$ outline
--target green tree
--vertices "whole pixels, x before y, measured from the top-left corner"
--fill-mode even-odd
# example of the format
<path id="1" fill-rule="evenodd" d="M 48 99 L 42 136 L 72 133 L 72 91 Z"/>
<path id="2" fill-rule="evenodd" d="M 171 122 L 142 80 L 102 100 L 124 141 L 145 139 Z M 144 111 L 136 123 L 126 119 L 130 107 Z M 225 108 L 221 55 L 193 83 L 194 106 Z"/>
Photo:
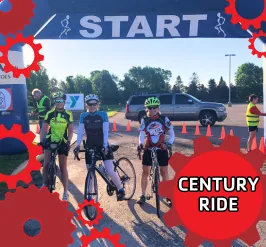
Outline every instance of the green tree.
<path id="1" fill-rule="evenodd" d="M 186 88 L 186 92 L 189 94 L 193 95 L 194 97 L 198 97 L 199 87 L 200 80 L 199 79 L 198 75 L 194 72 L 191 77 L 190 80 L 188 87 Z"/>
<path id="2" fill-rule="evenodd" d="M 215 80 L 214 79 L 210 79 L 208 83 L 208 91 L 209 97 L 208 97 L 211 101 L 215 101 L 216 100 L 217 92 L 217 85 Z"/>
<path id="3" fill-rule="evenodd" d="M 98 94 L 101 100 L 102 104 L 117 104 L 119 101 L 118 96 L 119 96 L 117 83 L 116 82 L 117 77 L 113 75 L 110 74 L 108 70 L 104 70 L 102 71 L 95 71 L 91 73 L 91 77 L 90 80 L 94 86 L 95 92 L 97 94 Z"/>
<path id="4" fill-rule="evenodd" d="M 28 96 L 29 105 L 33 106 L 34 105 L 32 96 L 31 95 L 32 90 L 35 88 L 39 88 L 42 92 L 43 94 L 49 96 L 47 97 L 51 97 L 51 93 L 49 89 L 49 78 L 47 73 L 47 69 L 40 63 L 39 62 L 40 70 L 36 72 L 34 71 L 32 71 L 30 77 L 26 79 L 27 86 Z"/>
<path id="5" fill-rule="evenodd" d="M 67 86 L 66 82 L 65 82 L 61 80 L 59 84 L 59 90 L 65 93 L 67 93 Z"/>
<path id="6" fill-rule="evenodd" d="M 205 84 L 199 84 L 198 89 L 198 93 L 197 97 L 201 100 L 203 101 L 207 101 L 209 97 L 208 89 L 203 85 Z"/>
<path id="7" fill-rule="evenodd" d="M 124 102 L 129 99 L 130 96 L 136 94 L 139 90 L 139 86 L 137 82 L 133 80 L 127 75 L 125 75 L 124 79 L 119 81 L 119 90 L 120 94 L 121 102 Z"/>
<path id="8" fill-rule="evenodd" d="M 250 94 L 254 93 L 261 97 L 263 96 L 263 71 L 262 67 L 256 66 L 255 64 L 251 63 L 245 63 L 238 67 L 238 69 L 235 78 L 235 80 L 237 88 L 238 97 L 242 99 L 242 100 L 246 100 Z"/>
<path id="9" fill-rule="evenodd" d="M 217 99 L 220 100 L 218 101 L 223 103 L 228 102 L 229 89 L 224 80 L 222 76 L 221 77 L 217 87 Z"/>
<path id="10" fill-rule="evenodd" d="M 135 85 L 137 85 L 138 91 L 139 92 L 158 92 L 156 93 L 165 92 L 170 92 L 171 88 L 170 84 L 170 80 L 172 75 L 171 71 L 162 69 L 160 68 L 155 68 L 147 66 L 143 68 L 139 67 L 132 67 L 125 75 L 127 82 L 131 82 Z"/>
<path id="11" fill-rule="evenodd" d="M 76 92 L 75 90 L 75 86 L 74 77 L 72 76 L 68 76 L 66 79 L 66 85 L 67 91 L 65 92 L 71 94 Z"/>
<path id="12" fill-rule="evenodd" d="M 81 93 L 85 95 L 85 96 L 89 94 L 93 93 L 93 88 L 92 83 L 89 79 L 84 76 L 80 75 L 78 75 L 74 78 L 75 92 L 76 93 Z"/>
<path id="13" fill-rule="evenodd" d="M 172 89 L 172 92 L 176 93 L 180 93 L 184 92 L 185 88 L 182 80 L 180 76 L 178 75 L 176 79 L 175 83 Z"/>
<path id="14" fill-rule="evenodd" d="M 55 78 L 53 78 L 49 80 L 49 91 L 52 93 L 58 92 L 60 90 L 58 82 Z"/>

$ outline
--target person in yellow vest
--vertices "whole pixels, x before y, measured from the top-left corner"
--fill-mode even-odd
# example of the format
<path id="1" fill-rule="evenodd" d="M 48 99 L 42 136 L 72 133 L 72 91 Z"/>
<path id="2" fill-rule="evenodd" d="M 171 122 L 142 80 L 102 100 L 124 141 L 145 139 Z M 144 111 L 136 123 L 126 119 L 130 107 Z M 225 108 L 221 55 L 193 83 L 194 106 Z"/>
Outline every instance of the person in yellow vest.
<path id="1" fill-rule="evenodd" d="M 259 109 L 257 108 L 256 104 L 257 104 L 259 99 L 257 95 L 253 94 L 252 93 L 249 97 L 249 102 L 250 102 L 247 107 L 246 114 L 246 122 L 248 127 L 249 133 L 249 138 L 247 144 L 247 152 L 251 151 L 251 147 L 254 139 L 256 136 L 257 131 L 258 133 L 258 128 L 260 121 L 259 117 L 262 116 L 266 116 L 266 113 L 261 113 Z"/>
<path id="2" fill-rule="evenodd" d="M 32 91 L 32 95 L 35 101 L 36 106 L 34 110 L 31 115 L 38 115 L 39 120 L 39 124 L 40 130 L 41 130 L 43 123 L 45 117 L 47 112 L 51 110 L 51 104 L 50 99 L 46 96 L 42 94 L 41 90 L 40 90 L 36 88 Z"/>

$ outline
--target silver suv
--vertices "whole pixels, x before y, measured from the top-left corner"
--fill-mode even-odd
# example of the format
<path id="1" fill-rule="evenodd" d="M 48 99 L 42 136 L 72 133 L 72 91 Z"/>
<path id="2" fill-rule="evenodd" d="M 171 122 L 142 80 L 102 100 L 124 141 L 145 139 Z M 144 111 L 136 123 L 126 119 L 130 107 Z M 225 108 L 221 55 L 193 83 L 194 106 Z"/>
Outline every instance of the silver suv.
<path id="1" fill-rule="evenodd" d="M 213 126 L 216 121 L 221 122 L 227 118 L 227 114 L 225 105 L 220 103 L 210 102 L 203 102 L 196 98 L 191 95 L 182 93 L 165 93 L 161 94 L 151 94 L 135 95 L 131 96 L 127 102 L 126 109 L 125 118 L 129 120 L 136 121 L 140 121 L 142 117 L 146 114 L 144 104 L 145 100 L 150 97 L 158 97 L 161 103 L 160 110 L 162 114 L 166 116 L 172 121 L 197 121 L 199 120 L 202 126 L 207 127 L 208 125 Z"/>

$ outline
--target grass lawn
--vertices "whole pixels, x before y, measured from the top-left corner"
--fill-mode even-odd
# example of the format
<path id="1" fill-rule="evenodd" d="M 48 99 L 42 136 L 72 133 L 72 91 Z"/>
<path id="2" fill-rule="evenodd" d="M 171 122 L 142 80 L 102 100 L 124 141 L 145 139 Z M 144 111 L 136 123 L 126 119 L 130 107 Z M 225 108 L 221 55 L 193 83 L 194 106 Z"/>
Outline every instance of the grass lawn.
<path id="1" fill-rule="evenodd" d="M 122 107 L 117 105 L 113 105 L 107 106 L 109 105 L 102 105 L 104 106 L 100 106 L 100 110 L 105 111 L 107 112 L 108 116 L 108 117 L 112 117 L 116 115 L 122 108 Z"/>
<path id="2" fill-rule="evenodd" d="M 1 164 L 0 165 L 0 173 L 7 175 L 9 175 L 23 162 L 28 159 L 28 152 L 22 154 L 6 155 L 0 155 Z M 0 188 L 7 188 L 6 184 L 0 182 Z"/>

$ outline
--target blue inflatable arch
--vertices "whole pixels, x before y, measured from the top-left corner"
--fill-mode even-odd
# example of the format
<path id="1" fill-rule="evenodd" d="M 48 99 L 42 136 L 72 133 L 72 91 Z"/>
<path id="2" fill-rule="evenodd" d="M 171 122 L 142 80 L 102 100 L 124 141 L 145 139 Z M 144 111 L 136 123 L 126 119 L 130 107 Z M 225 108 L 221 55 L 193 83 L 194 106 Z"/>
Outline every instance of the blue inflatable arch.
<path id="1" fill-rule="evenodd" d="M 132 1 L 116 0 L 99 0 L 95 1 L 89 0 L 33 0 L 36 6 L 34 10 L 34 17 L 31 19 L 31 23 L 22 32 L 24 36 L 32 35 L 37 39 L 155 39 L 178 38 L 250 38 L 255 30 L 252 26 L 246 31 L 241 28 L 240 24 L 233 25 L 230 21 L 231 15 L 225 13 L 225 8 L 229 3 L 225 0 L 153 0 L 152 2 L 148 0 L 136 0 Z M 24 133 L 29 132 L 29 120 L 27 115 L 28 109 L 26 79 L 22 76 L 17 79 L 13 78 L 12 73 L 4 74 L 2 65 L 0 65 L 0 123 L 9 129 L 15 124 L 21 124 Z M 236 0 L 236 8 L 238 12 L 242 17 L 250 19 L 255 18 L 261 14 L 264 8 L 264 0 Z M 0 154 L 11 154 L 25 152 L 25 146 L 13 139 L 2 139 L 0 142 Z M 14 46 L 11 52 L 12 60 L 23 65 L 22 46 Z M 265 86 L 266 80 L 265 69 L 266 63 L 263 57 L 264 110 L 266 111 L 266 99 Z M 4 0 L 0 5 L 0 11 L 8 11 L 11 6 L 8 0 Z M 5 45 L 6 37 L 0 35 L 0 46 Z M 263 21 L 261 30 L 266 31 L 266 26 Z M 266 135 L 266 120 L 264 126 L 264 138 Z M 262 38 L 263 48 L 266 40 Z"/>

